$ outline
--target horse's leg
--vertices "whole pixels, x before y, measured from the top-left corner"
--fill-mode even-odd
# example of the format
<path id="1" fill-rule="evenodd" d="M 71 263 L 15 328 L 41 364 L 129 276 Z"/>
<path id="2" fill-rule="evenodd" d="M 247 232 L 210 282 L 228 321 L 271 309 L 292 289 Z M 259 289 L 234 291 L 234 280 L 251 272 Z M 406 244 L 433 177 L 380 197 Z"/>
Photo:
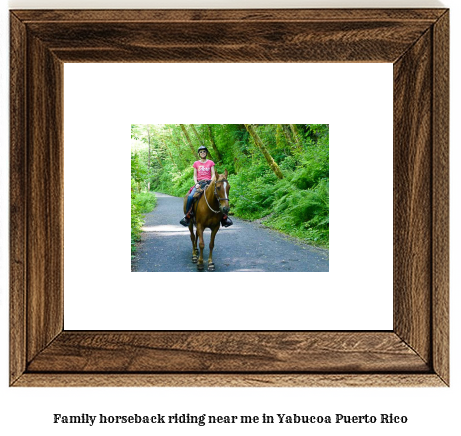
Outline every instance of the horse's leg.
<path id="1" fill-rule="evenodd" d="M 195 238 L 195 254 L 198 258 L 199 251 L 197 247 L 197 242 L 199 239 L 198 235 L 198 231 L 196 231 Z"/>
<path id="2" fill-rule="evenodd" d="M 196 241 L 196 237 L 194 234 L 193 223 L 189 224 L 190 236 L 192 243 L 192 261 L 193 263 L 197 263 L 197 252 Z"/>
<path id="3" fill-rule="evenodd" d="M 203 233 L 204 229 L 203 229 L 202 225 L 198 224 L 197 227 L 197 233 L 199 241 L 199 245 L 200 251 L 198 260 L 197 264 L 197 268 L 199 271 L 203 271 L 204 267 L 203 262 L 203 258 L 204 240 Z"/>
<path id="4" fill-rule="evenodd" d="M 209 247 L 208 269 L 208 271 L 213 271 L 215 270 L 215 266 L 212 259 L 212 252 L 214 247 L 214 243 L 215 237 L 219 229 L 219 225 L 221 223 L 218 223 L 218 225 L 214 228 L 212 229 L 210 242 Z"/>

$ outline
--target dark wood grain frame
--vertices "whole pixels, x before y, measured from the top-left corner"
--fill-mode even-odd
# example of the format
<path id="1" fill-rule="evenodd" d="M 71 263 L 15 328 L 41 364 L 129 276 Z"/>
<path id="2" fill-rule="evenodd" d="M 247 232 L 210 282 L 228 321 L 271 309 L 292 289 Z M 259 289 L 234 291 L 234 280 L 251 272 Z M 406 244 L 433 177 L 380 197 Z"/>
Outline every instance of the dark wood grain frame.
<path id="1" fill-rule="evenodd" d="M 10 385 L 18 386 L 449 386 L 448 211 L 449 12 L 445 9 L 390 10 L 340 10 L 241 10 L 45 11 L 27 10 L 11 12 L 11 156 L 10 232 L 11 236 Z M 394 324 L 393 331 L 107 331 L 64 331 L 63 326 L 63 266 L 64 262 L 63 215 L 63 64 L 69 62 L 393 62 L 394 76 Z"/>

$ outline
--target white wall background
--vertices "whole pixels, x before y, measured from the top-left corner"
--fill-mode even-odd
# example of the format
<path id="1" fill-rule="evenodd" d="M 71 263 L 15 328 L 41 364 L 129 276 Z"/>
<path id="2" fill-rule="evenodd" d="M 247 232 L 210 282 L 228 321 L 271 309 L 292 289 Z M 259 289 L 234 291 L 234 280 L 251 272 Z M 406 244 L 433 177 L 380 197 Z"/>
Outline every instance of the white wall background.
<path id="1" fill-rule="evenodd" d="M 459 428 L 458 405 L 461 398 L 459 345 L 460 341 L 460 278 L 458 265 L 461 260 L 458 241 L 460 236 L 456 223 L 460 221 L 460 159 L 460 126 L 458 120 L 460 113 L 460 89 L 456 78 L 461 76 L 459 65 L 461 8 L 459 2 L 448 0 L 443 3 L 451 8 L 451 66 L 452 116 L 451 145 L 451 214 L 452 230 L 451 260 L 452 264 L 451 291 L 452 384 L 450 389 L 365 388 L 361 389 L 336 388 L 298 389 L 262 388 L 258 389 L 224 388 L 187 389 L 157 388 L 109 388 L 13 389 L 8 387 L 8 190 L 8 107 L 3 103 L 0 108 L 1 120 L 0 131 L 1 237 L 0 265 L 1 273 L 0 308 L 1 335 L 0 386 L 0 429 L 3 434 L 35 433 L 53 435 L 124 435 L 129 432 L 136 435 L 213 434 L 246 434 L 331 435 L 335 434 L 362 435 L 455 434 Z M 341 413 L 354 415 L 390 413 L 408 416 L 408 425 L 357 425 L 343 426 L 301 425 L 261 427 L 221 426 L 218 431 L 213 427 L 184 426 L 160 427 L 144 426 L 138 427 L 130 426 L 90 427 L 86 425 L 69 426 L 52 424 L 54 413 L 77 415 L 84 413 L 95 414 L 172 414 L 177 413 L 235 415 L 253 415 L 287 413 L 318 415 Z M 165 6 L 167 2 L 147 1 L 39 1 L 10 1 L 10 8 L 77 7 L 81 8 L 96 7 L 146 7 Z M 7 5 L 2 3 L 0 16 L 1 50 L 0 101 L 8 102 L 8 74 Z M 395 2 L 345 1 L 328 2 L 328 6 L 344 7 L 361 6 L 438 6 L 438 2 L 416 1 Z M 244 6 L 318 6 L 319 2 L 307 1 L 301 2 L 246 2 Z M 235 6 L 239 3 L 219 2 L 170 2 L 168 6 L 189 4 L 209 6 L 215 4 L 224 7 Z"/>
<path id="2" fill-rule="evenodd" d="M 392 100 L 393 72 L 390 64 L 68 64 L 65 68 L 65 151 L 64 155 L 65 217 L 65 329 L 75 329 L 250 330 L 392 330 L 393 242 Z M 303 122 L 330 123 L 330 273 L 221 273 L 200 275 L 200 287 L 186 286 L 190 276 L 179 273 L 131 273 L 129 252 L 130 202 L 128 179 L 130 172 L 130 127 L 132 123 L 202 122 L 217 123 L 260 123 Z M 107 187 L 102 195 L 94 195 L 94 186 Z M 228 283 L 216 293 L 216 280 Z M 356 202 L 351 199 L 351 192 L 359 193 Z M 203 98 L 203 89 L 207 90 L 207 99 Z"/>

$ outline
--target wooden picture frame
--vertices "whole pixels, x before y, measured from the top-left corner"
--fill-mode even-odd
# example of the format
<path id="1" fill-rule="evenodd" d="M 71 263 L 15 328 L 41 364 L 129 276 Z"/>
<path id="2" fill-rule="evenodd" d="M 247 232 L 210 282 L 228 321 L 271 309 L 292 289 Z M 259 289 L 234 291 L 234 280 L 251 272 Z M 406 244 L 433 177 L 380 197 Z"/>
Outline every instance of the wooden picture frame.
<path id="1" fill-rule="evenodd" d="M 448 224 L 449 14 L 448 9 L 384 9 L 324 10 L 55 10 L 11 10 L 11 148 L 10 233 L 11 237 L 10 386 L 449 386 L 449 310 L 448 287 L 449 271 Z M 63 62 L 392 62 L 394 71 L 394 324 L 393 331 L 118 331 L 67 331 L 63 330 L 63 266 L 64 262 L 63 217 Z"/>

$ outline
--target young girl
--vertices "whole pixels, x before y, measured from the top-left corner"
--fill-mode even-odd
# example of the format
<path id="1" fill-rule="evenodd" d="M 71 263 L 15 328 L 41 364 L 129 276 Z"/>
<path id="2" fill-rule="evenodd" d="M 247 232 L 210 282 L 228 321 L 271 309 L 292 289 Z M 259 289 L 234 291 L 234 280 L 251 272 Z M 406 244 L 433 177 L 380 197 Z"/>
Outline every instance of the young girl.
<path id="1" fill-rule="evenodd" d="M 187 213 L 179 223 L 185 226 L 189 226 L 190 220 L 191 206 L 196 189 L 201 187 L 203 190 L 206 185 L 210 183 L 215 174 L 215 164 L 212 160 L 208 160 L 207 157 L 208 149 L 204 146 L 199 146 L 198 152 L 200 159 L 193 164 L 194 172 L 194 179 L 195 185 L 188 197 L 186 208 Z M 229 217 L 225 216 L 221 221 L 223 226 L 228 227 L 233 224 Z"/>

